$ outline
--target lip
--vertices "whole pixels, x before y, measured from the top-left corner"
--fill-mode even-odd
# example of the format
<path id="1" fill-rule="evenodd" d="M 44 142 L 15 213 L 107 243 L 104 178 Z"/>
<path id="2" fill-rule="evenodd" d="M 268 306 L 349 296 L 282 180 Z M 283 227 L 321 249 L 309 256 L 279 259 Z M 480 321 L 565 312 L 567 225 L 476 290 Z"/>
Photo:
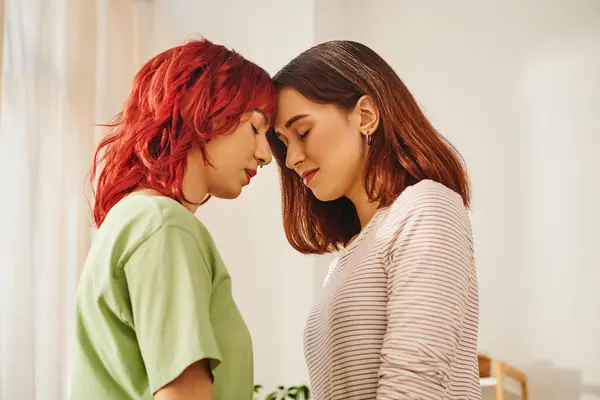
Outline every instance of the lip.
<path id="1" fill-rule="evenodd" d="M 320 169 L 316 168 L 314 169 L 308 170 L 303 172 L 301 175 L 302 178 L 305 185 L 306 186 L 308 186 L 310 182 L 319 170 Z"/>
<path id="2" fill-rule="evenodd" d="M 257 171 L 255 170 L 246 168 L 244 170 L 248 179 L 248 183 L 257 173 Z"/>

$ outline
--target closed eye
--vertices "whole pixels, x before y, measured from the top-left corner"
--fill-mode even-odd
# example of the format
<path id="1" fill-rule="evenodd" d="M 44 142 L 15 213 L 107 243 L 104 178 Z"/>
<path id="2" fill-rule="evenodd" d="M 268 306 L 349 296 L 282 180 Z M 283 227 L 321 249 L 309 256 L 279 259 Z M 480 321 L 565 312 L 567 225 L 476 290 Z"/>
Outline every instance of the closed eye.
<path id="1" fill-rule="evenodd" d="M 304 140 L 306 136 L 310 133 L 311 130 L 309 128 L 308 130 L 303 133 L 304 134 L 299 135 L 301 140 Z"/>
<path id="2" fill-rule="evenodd" d="M 274 137 L 278 140 L 285 146 L 287 146 L 287 139 L 286 141 L 285 136 L 281 135 L 279 132 L 274 131 L 273 133 Z"/>

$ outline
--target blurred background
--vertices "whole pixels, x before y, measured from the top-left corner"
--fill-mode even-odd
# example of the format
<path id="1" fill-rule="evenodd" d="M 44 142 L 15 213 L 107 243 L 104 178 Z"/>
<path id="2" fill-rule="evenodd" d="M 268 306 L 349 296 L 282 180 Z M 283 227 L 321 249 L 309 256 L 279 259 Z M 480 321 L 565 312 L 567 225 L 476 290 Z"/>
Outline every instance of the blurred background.
<path id="1" fill-rule="evenodd" d="M 221 0 L 2 0 L 0 190 L 0 400 L 66 400 L 76 281 L 93 234 L 85 184 L 95 145 L 103 131 L 93 125 L 108 122 L 120 109 L 136 70 L 154 54 L 200 35 L 235 49 L 273 74 L 296 55 L 317 43 L 333 39 L 351 39 L 368 44 L 394 67 L 435 125 L 464 155 L 472 180 L 473 202 L 471 215 L 476 242 L 481 305 L 480 352 L 505 360 L 528 375 L 530 400 L 600 400 L 600 168 L 595 160 L 600 143 L 600 1 L 596 0 L 369 0 Z M 278 174 L 274 164 L 264 169 L 237 201 L 212 200 L 197 213 L 212 233 L 233 278 L 234 295 L 249 326 L 255 346 L 256 382 L 268 387 L 309 383 L 301 345 L 304 324 L 332 256 L 301 256 L 289 247 L 282 230 Z"/>

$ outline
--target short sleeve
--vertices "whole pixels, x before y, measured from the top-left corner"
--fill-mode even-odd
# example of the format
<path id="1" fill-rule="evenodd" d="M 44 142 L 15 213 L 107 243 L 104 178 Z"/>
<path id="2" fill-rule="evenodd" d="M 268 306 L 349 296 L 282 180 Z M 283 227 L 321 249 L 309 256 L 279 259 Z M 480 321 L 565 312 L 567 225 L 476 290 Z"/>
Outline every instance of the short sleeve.
<path id="1" fill-rule="evenodd" d="M 194 237 L 186 230 L 176 227 L 162 227 L 137 248 L 127 262 L 124 268 L 132 308 L 134 329 L 148 376 L 150 387 L 153 393 L 178 377 L 188 366 L 202 359 L 210 359 L 213 370 L 220 362 L 221 357 L 211 323 L 210 309 L 212 282 L 211 271 Z"/>

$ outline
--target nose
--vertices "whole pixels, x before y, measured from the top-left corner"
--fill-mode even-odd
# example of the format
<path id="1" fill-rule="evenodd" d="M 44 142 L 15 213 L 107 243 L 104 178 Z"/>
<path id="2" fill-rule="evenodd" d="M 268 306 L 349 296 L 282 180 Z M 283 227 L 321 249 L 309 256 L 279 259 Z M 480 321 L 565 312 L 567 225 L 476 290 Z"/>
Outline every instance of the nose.
<path id="1" fill-rule="evenodd" d="M 295 141 L 291 141 L 288 146 L 287 151 L 286 162 L 286 166 L 290 169 L 295 169 L 304 161 L 306 157 L 301 144 L 295 143 Z"/>
<path id="2" fill-rule="evenodd" d="M 254 156 L 257 161 L 258 161 L 259 165 L 264 166 L 268 165 L 272 161 L 272 157 L 268 143 L 265 137 L 261 139 L 263 140 L 259 140 Z"/>

